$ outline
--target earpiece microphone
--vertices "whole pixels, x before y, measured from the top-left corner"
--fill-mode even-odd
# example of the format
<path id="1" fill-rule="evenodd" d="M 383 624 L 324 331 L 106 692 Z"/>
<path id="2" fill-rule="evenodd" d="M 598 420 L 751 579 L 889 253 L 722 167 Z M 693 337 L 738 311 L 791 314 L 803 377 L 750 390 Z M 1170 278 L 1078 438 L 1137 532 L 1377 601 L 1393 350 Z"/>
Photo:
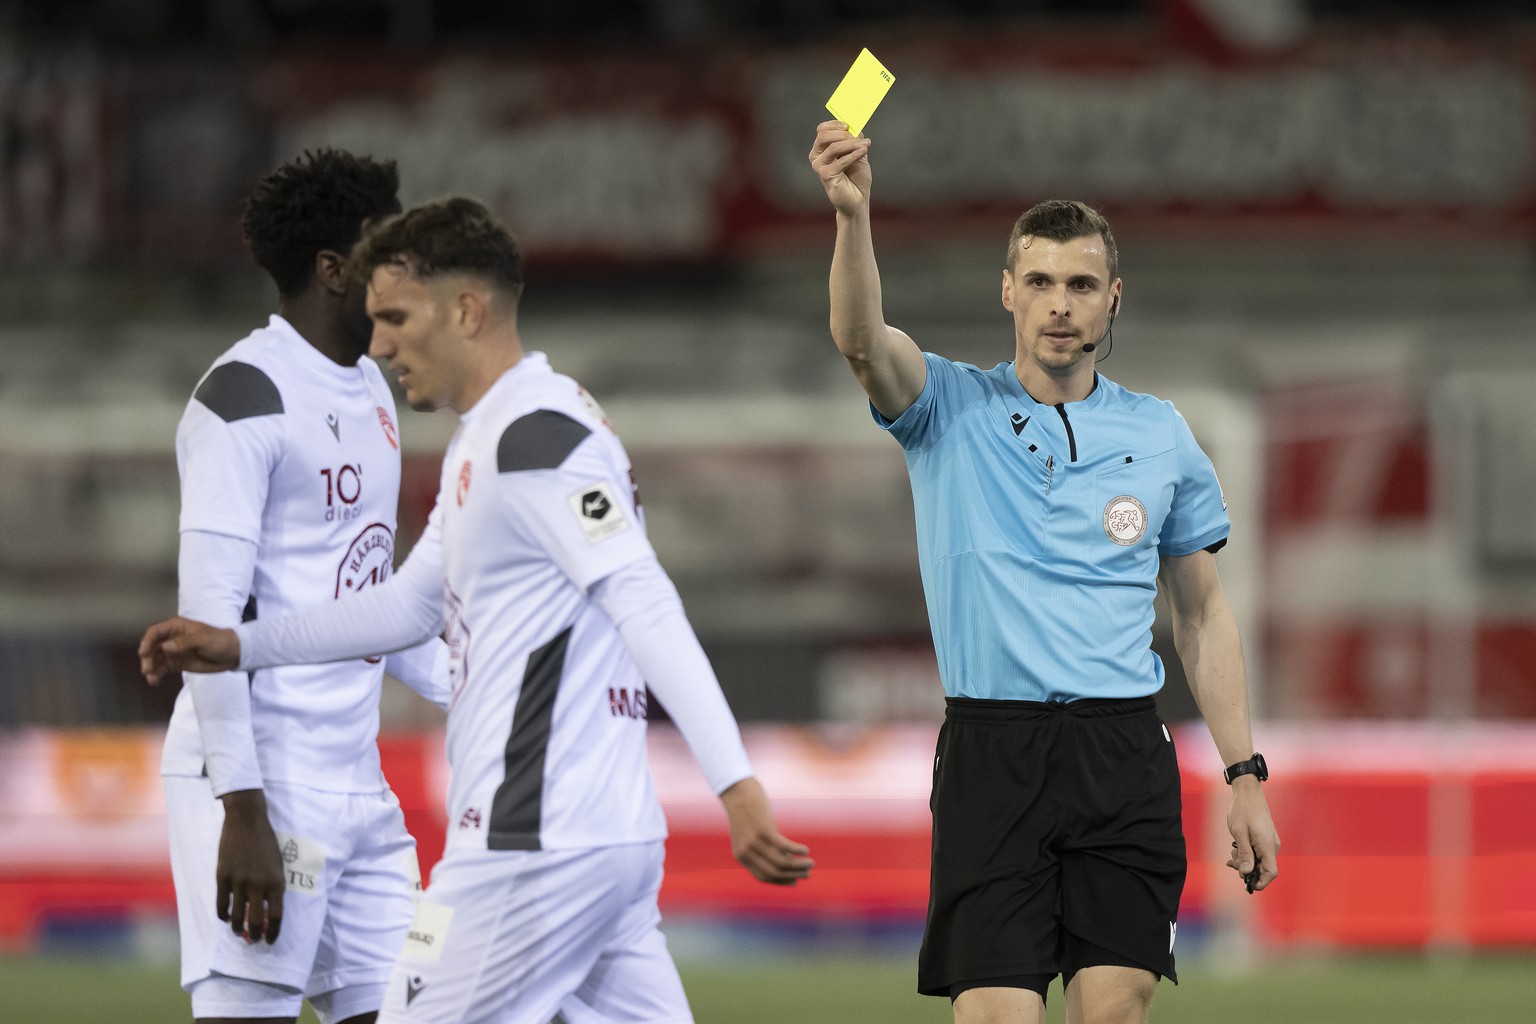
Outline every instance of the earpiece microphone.
<path id="1" fill-rule="evenodd" d="M 1113 298 L 1110 310 L 1105 334 L 1100 340 L 1101 343 L 1109 334 L 1112 327 L 1113 321 L 1118 311 L 1119 300 L 1118 295 Z M 1083 345 L 1082 350 L 1085 353 L 1092 353 L 1097 349 L 1099 342 L 1091 342 Z"/>

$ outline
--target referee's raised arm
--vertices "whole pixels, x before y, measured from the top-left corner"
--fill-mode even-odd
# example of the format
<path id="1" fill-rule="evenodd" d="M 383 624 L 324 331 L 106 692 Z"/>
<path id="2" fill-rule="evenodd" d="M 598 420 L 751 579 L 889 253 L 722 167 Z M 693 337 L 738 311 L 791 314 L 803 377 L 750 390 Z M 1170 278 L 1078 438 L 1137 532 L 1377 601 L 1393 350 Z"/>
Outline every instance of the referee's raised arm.
<path id="1" fill-rule="evenodd" d="M 872 242 L 869 206 L 871 170 L 868 154 L 870 139 L 850 135 L 844 122 L 834 120 L 820 123 L 809 159 L 837 213 L 837 235 L 830 276 L 831 330 L 834 341 L 876 409 L 890 420 L 899 417 L 920 395 L 926 382 L 926 365 L 921 351 L 908 335 L 884 323 L 880 282 Z"/>

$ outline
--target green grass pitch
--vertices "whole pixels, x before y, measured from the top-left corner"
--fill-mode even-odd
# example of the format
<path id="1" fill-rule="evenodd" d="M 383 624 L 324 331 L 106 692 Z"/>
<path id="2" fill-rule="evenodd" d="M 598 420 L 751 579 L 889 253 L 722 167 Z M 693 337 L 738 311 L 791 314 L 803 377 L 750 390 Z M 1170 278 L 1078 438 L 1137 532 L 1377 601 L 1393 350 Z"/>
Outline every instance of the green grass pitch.
<path id="1" fill-rule="evenodd" d="M 1161 985 L 1151 1019 L 1162 1024 L 1444 1024 L 1459 1022 L 1527 1024 L 1536 1005 L 1536 957 L 1501 956 L 1453 960 L 1426 960 L 1410 957 L 1337 957 L 1310 961 L 1288 960 L 1243 977 L 1190 969 L 1181 986 Z M 849 1024 L 937 1024 L 951 1020 L 947 1001 L 920 997 L 913 992 L 913 966 L 904 960 L 824 955 L 802 960 L 781 958 L 723 963 L 683 963 L 683 975 L 699 1024 Z M 26 1024 L 164 1024 L 191 1020 L 173 965 L 98 957 L 84 958 L 0 956 L 0 1019 Z M 1048 1020 L 1064 1020 L 1059 989 L 1053 988 Z M 301 1021 L 315 1021 L 307 1010 Z"/>

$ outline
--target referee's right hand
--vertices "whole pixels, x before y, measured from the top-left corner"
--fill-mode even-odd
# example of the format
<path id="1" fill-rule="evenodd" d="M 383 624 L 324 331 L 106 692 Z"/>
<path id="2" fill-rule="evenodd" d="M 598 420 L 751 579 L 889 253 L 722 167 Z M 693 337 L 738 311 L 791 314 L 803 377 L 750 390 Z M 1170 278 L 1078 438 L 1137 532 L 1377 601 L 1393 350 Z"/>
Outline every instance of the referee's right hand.
<path id="1" fill-rule="evenodd" d="M 142 674 L 151 685 L 157 685 L 173 672 L 198 672 L 203 673 L 233 670 L 238 667 L 240 650 L 238 638 L 233 630 L 214 627 L 198 621 L 177 617 L 150 626 L 141 640 L 138 649 Z"/>
<path id="2" fill-rule="evenodd" d="M 868 158 L 870 139 L 851 135 L 843 122 L 834 120 L 819 124 L 816 138 L 808 158 L 830 200 L 839 213 L 851 216 L 868 203 L 872 178 L 871 167 Z"/>

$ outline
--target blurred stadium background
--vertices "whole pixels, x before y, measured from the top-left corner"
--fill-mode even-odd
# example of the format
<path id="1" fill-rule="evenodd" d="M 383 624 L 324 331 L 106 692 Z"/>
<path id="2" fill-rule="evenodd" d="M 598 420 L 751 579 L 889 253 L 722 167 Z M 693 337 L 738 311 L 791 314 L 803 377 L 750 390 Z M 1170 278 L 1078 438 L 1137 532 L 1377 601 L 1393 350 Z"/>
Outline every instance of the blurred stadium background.
<path id="1" fill-rule="evenodd" d="M 333 144 L 399 160 L 407 203 L 462 192 L 490 201 L 523 238 L 531 263 L 523 335 L 601 398 L 635 458 L 653 536 L 724 682 L 786 831 L 813 844 L 819 875 L 789 894 L 757 889 L 728 860 L 719 811 L 666 723 L 653 722 L 653 763 L 674 829 L 663 907 L 702 1021 L 947 1020 L 947 1007 L 911 993 L 926 882 L 926 771 L 942 706 L 916 567 L 910 499 L 898 450 L 875 429 L 825 330 L 832 217 L 804 159 L 825 99 L 860 46 L 871 47 L 899 80 L 873 121 L 876 223 L 888 318 L 934 351 L 988 365 L 1012 355 L 996 281 L 1010 222 L 1031 201 L 1064 194 L 1102 205 L 1118 232 L 1127 294 L 1107 375 L 1177 402 L 1221 471 L 1236 528 L 1219 562 L 1242 621 L 1271 796 L 1285 844 L 1278 887 L 1250 899 L 1226 872 L 1220 769 L 1172 657 L 1164 714 L 1178 721 L 1192 866 L 1179 935 L 1187 983 L 1158 997 L 1154 1020 L 1528 1021 L 1536 991 L 1536 126 L 1536 12 L 1522 0 L 957 0 L 655 0 L 482 4 L 459 0 L 15 0 L 0 8 L 0 949 L 0 1017 L 23 1021 L 183 1020 L 157 768 L 159 739 L 175 691 L 144 688 L 130 652 L 144 625 L 174 610 L 177 489 L 171 436 L 187 395 L 212 357 L 268 315 L 274 295 L 241 252 L 235 205 L 255 176 L 308 145 Z M 386 765 L 430 865 L 442 847 L 440 715 L 392 687 L 384 711 Z M 407 542 L 424 521 L 452 416 L 402 412 L 407 469 L 400 521 Z"/>

